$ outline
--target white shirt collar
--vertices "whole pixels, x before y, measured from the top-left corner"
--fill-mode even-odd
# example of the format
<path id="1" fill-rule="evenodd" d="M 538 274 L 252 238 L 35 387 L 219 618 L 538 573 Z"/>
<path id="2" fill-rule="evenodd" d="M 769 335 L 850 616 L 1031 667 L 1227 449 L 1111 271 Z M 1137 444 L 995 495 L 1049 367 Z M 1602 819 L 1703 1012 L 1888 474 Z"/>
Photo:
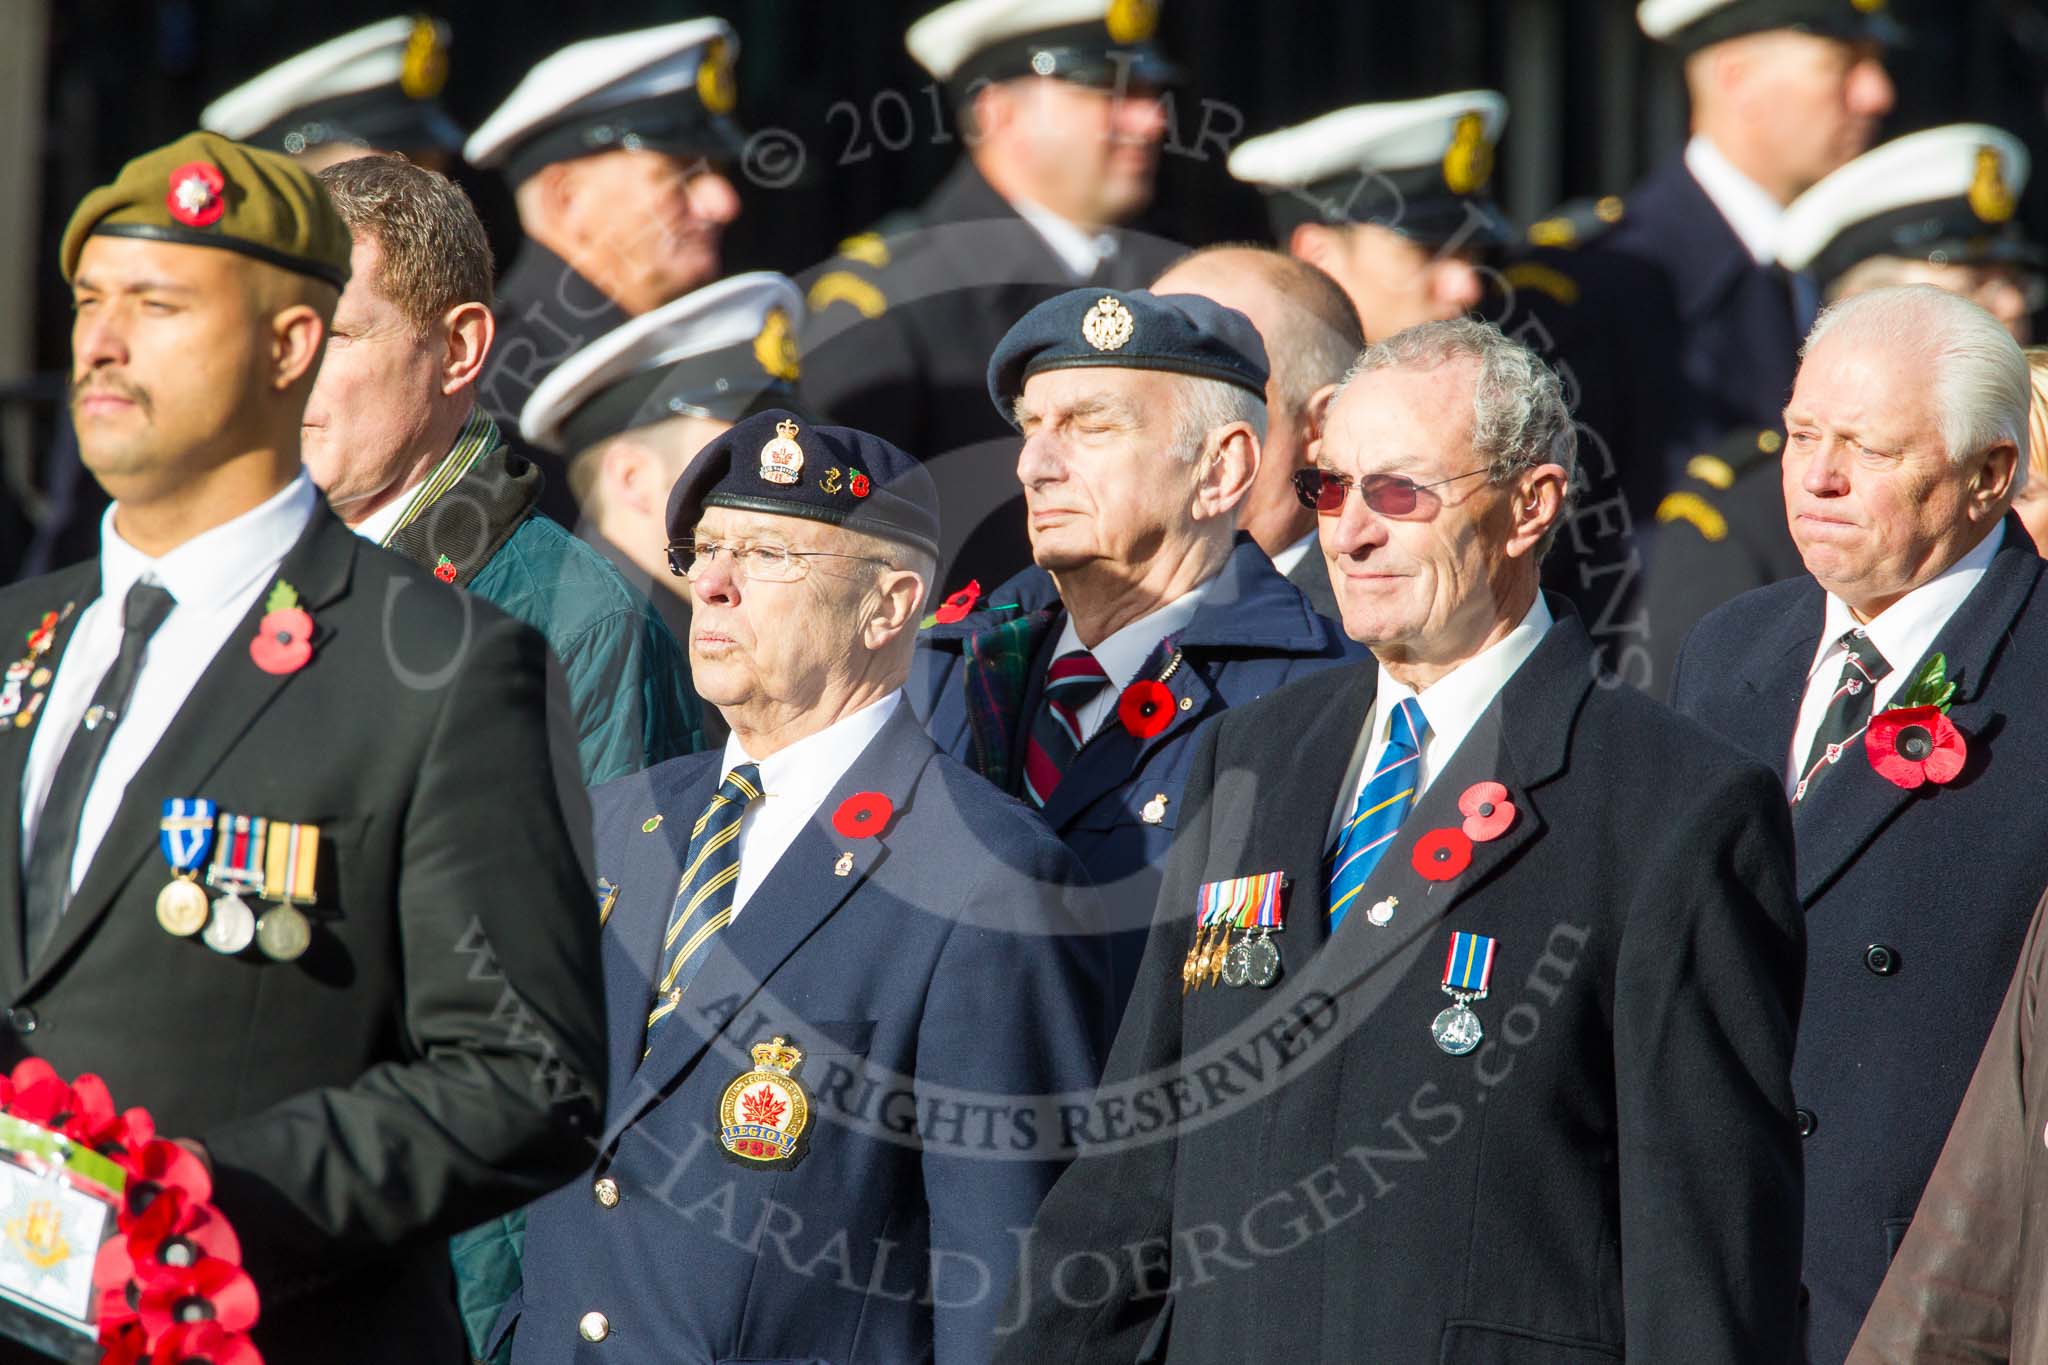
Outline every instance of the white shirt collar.
<path id="1" fill-rule="evenodd" d="M 1758 264 L 1767 266 L 1775 262 L 1777 231 L 1785 209 L 1769 193 L 1738 169 L 1705 135 L 1695 134 L 1684 149 L 1685 165 Z"/>
<path id="2" fill-rule="evenodd" d="M 1090 650 L 1110 682 L 1110 694 L 1117 693 L 1134 681 L 1162 639 L 1183 629 L 1198 611 L 1216 577 L 1212 576 L 1190 591 L 1117 630 Z M 1053 655 L 1054 659 L 1084 648 L 1068 611 Z"/>
<path id="3" fill-rule="evenodd" d="M 1034 228 L 1077 280 L 1091 276 L 1103 260 L 1116 254 L 1117 244 L 1113 234 L 1105 233 L 1091 235 L 1053 212 L 1028 200 L 1020 198 L 1009 201 L 1017 213 Z"/>
<path id="4" fill-rule="evenodd" d="M 1868 622 L 1857 622 L 1847 603 L 1831 592 L 1826 595 L 1822 634 L 1808 682 L 1822 669 L 1845 633 L 1860 624 L 1892 670 L 1873 691 L 1874 703 L 1880 705 L 1910 680 L 1908 674 L 1927 652 L 1944 625 L 1981 580 L 2005 537 L 2002 518 L 1977 545 L 1932 579 L 1909 592 Z"/>
<path id="5" fill-rule="evenodd" d="M 302 470 L 289 484 L 260 505 L 181 544 L 154 560 L 125 541 L 115 528 L 116 507 L 109 507 L 102 519 L 101 596 L 119 604 L 136 581 L 146 576 L 168 588 L 178 605 L 207 610 L 234 599 L 258 577 L 270 572 L 301 536 L 321 496 Z"/>
<path id="6" fill-rule="evenodd" d="M 1278 572 L 1284 577 L 1289 576 L 1302 561 L 1317 545 L 1318 531 L 1312 530 L 1301 538 L 1271 556 L 1271 561 Z"/>
<path id="7" fill-rule="evenodd" d="M 1384 738 L 1391 724 L 1392 712 L 1402 699 L 1416 697 L 1429 727 L 1428 746 L 1446 757 L 1453 754 L 1501 689 L 1534 651 L 1554 621 L 1540 590 L 1522 620 L 1503 638 L 1417 694 L 1380 664 L 1375 702 L 1375 738 Z"/>
<path id="8" fill-rule="evenodd" d="M 800 808 L 806 820 L 891 718 L 902 698 L 900 689 L 763 759 L 755 760 L 746 751 L 737 734 L 728 734 L 720 777 L 743 763 L 759 763 L 762 800 L 793 811 Z"/>
<path id="9" fill-rule="evenodd" d="M 375 544 L 382 545 L 396 528 L 399 521 L 414 500 L 417 490 L 407 490 L 388 500 L 361 522 L 351 528 L 359 536 Z"/>

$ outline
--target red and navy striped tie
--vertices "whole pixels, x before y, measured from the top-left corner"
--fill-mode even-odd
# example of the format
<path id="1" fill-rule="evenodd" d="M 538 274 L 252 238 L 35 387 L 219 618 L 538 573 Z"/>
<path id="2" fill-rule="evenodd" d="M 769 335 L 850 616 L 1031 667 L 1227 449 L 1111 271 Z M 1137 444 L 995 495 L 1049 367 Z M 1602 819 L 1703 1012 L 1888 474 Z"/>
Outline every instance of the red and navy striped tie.
<path id="1" fill-rule="evenodd" d="M 1045 806 L 1085 741 L 1078 717 L 1079 711 L 1108 685 L 1107 675 L 1089 650 L 1079 649 L 1057 657 L 1047 671 L 1042 702 L 1027 740 L 1023 779 L 1024 792 L 1039 808 Z"/>

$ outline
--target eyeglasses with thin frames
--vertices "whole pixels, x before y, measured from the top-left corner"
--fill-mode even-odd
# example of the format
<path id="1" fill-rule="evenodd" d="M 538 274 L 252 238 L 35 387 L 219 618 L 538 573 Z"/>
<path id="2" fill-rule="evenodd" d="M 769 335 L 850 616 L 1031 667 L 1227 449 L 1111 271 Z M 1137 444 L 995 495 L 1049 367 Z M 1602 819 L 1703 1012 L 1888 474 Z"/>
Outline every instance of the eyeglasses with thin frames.
<path id="1" fill-rule="evenodd" d="M 807 576 L 812 558 L 842 558 L 875 564 L 885 568 L 893 567 L 888 561 L 868 556 L 812 550 L 795 550 L 771 544 L 730 544 L 700 539 L 687 542 L 671 542 L 667 548 L 670 571 L 677 576 L 693 580 L 712 566 L 720 555 L 729 555 L 736 575 L 749 581 L 766 582 L 792 582 Z"/>
<path id="2" fill-rule="evenodd" d="M 1355 485 L 1361 498 L 1372 511 L 1382 516 L 1399 517 L 1415 514 L 1422 492 L 1489 472 L 1483 468 L 1422 485 L 1401 475 L 1377 474 L 1356 481 L 1347 476 L 1310 468 L 1298 471 L 1291 477 L 1297 496 L 1303 506 L 1325 516 L 1341 515 L 1346 495 Z"/>

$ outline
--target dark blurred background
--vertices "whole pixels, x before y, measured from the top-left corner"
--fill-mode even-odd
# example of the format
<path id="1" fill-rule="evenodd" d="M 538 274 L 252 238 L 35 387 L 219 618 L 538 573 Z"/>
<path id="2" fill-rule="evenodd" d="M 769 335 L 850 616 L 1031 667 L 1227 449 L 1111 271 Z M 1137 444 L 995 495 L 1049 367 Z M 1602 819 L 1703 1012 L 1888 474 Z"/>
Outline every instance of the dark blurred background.
<path id="1" fill-rule="evenodd" d="M 1344 105 L 1488 85 L 1508 94 L 1513 111 L 1498 158 L 1497 188 L 1510 212 L 1527 221 L 1568 197 L 1621 191 L 1684 139 L 1685 111 L 1675 60 L 1640 37 L 1628 0 L 1313 0 L 1254 6 L 1238 0 L 1166 0 L 1160 38 L 1190 76 L 1176 94 L 1157 200 L 1142 227 L 1192 244 L 1264 234 L 1257 196 L 1227 178 L 1220 145 Z M 1 133 L 0 170 L 33 204 L 0 202 L 0 325 L 0 428 L 0 454 L 11 486 L 41 457 L 50 380 L 66 364 L 68 302 L 53 259 L 70 208 L 129 157 L 189 130 L 209 99 L 301 49 L 403 10 L 378 0 L 286 5 L 244 0 L 0 0 L 0 118 L 25 125 Z M 535 60 L 574 40 L 716 11 L 739 30 L 740 119 L 747 130 L 784 129 L 803 150 L 803 177 L 777 189 L 735 177 L 746 206 L 727 238 L 727 268 L 801 270 L 885 212 L 919 200 L 960 153 L 943 96 L 903 50 L 903 28 L 931 5 L 923 0 L 752 0 L 710 8 L 653 0 L 568 5 L 558 0 L 445 0 L 432 8 L 454 27 L 451 73 L 442 101 L 469 128 L 489 113 Z M 2043 96 L 2048 63 L 2048 0 L 1892 0 L 1914 39 L 1890 64 L 1900 94 L 1884 136 L 1963 119 L 1991 122 L 2017 133 L 2039 158 L 2048 145 Z M 493 176 L 465 176 L 504 262 L 515 239 L 508 194 Z M 2023 217 L 2039 233 L 2048 188 L 2037 175 L 2026 192 Z M 0 570 L 23 528 L 0 521 Z"/>

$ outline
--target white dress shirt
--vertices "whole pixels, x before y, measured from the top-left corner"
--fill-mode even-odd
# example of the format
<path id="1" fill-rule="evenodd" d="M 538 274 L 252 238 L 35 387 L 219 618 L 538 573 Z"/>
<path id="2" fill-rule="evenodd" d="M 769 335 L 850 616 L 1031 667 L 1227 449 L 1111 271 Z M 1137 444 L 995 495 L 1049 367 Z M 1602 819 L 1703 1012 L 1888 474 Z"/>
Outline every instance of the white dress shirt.
<path id="1" fill-rule="evenodd" d="M 1909 592 L 1868 622 L 1858 622 L 1846 603 L 1830 592 L 1826 595 L 1822 633 L 1809 671 L 1784 771 L 1788 798 L 1796 788 L 1799 774 L 1838 683 L 1846 651 L 1840 642 L 1843 635 L 1860 624 L 1891 670 L 1872 687 L 1872 712 L 1883 709 L 1906 684 L 1951 616 L 1982 579 L 2003 539 L 2004 528 L 2001 520 L 1981 542 L 1936 577 Z"/>
<path id="2" fill-rule="evenodd" d="M 1278 573 L 1284 577 L 1290 576 L 1309 553 L 1318 551 L 1318 532 L 1312 529 L 1308 534 L 1271 556 L 1271 561 Z"/>
<path id="3" fill-rule="evenodd" d="M 1117 239 L 1108 232 L 1092 235 L 1044 207 L 1022 198 L 1009 201 L 1014 209 L 1042 238 L 1078 282 L 1087 280 L 1104 261 L 1117 253 Z"/>
<path id="4" fill-rule="evenodd" d="M 1182 631 L 1195 615 L 1215 578 L 1211 578 L 1182 596 L 1123 627 L 1096 645 L 1091 651 L 1110 683 L 1075 711 L 1083 744 L 1090 740 L 1115 713 L 1122 690 L 1138 679 L 1140 672 L 1164 637 Z M 1072 651 L 1086 648 L 1078 636 L 1071 613 L 1067 613 L 1053 656 L 1054 660 Z"/>
<path id="5" fill-rule="evenodd" d="M 1554 621 L 1541 592 L 1523 618 L 1505 637 L 1418 693 L 1379 666 L 1374 704 L 1356 742 L 1340 800 L 1332 812 L 1323 847 L 1332 847 L 1389 742 L 1392 714 L 1401 701 L 1414 696 L 1419 702 L 1428 727 L 1419 758 L 1414 800 L 1419 800 L 1435 776 L 1443 770 L 1499 691 L 1532 654 Z"/>
<path id="6" fill-rule="evenodd" d="M 109 508 L 102 519 L 101 594 L 84 609 L 53 677 L 21 779 L 21 855 L 25 872 L 38 820 L 63 753 L 99 685 L 119 654 L 126 594 L 139 579 L 159 583 L 174 596 L 175 606 L 148 643 L 128 708 L 118 721 L 84 801 L 70 881 L 75 891 L 114 818 L 130 781 L 154 750 L 203 673 L 223 647 L 246 649 L 247 640 L 231 638 L 245 615 L 274 582 L 278 566 L 310 521 L 320 496 L 304 472 L 262 505 L 153 559 L 126 543 L 115 530 L 115 508 Z M 198 797 L 203 791 L 159 794 Z"/>
<path id="7" fill-rule="evenodd" d="M 746 806 L 739 836 L 739 871 L 735 885 L 733 912 L 734 920 L 852 764 L 884 728 L 902 700 L 899 690 L 759 761 L 747 754 L 737 734 L 728 735 L 719 779 L 743 763 L 759 762 L 761 796 Z"/>
<path id="8" fill-rule="evenodd" d="M 383 545 L 397 528 L 398 524 L 413 502 L 415 490 L 410 490 L 392 498 L 351 529 L 358 535 L 374 544 Z"/>

